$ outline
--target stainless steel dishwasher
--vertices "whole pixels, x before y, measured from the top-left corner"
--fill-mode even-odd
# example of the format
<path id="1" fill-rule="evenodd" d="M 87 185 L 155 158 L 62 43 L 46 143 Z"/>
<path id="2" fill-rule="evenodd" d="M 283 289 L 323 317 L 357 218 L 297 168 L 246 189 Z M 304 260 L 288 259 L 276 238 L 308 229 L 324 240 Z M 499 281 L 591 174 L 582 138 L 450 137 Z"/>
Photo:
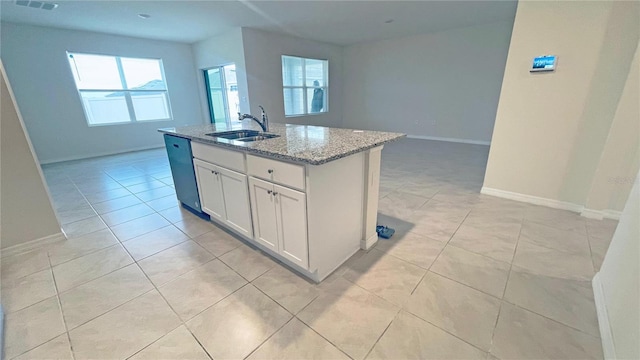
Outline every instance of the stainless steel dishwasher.
<path id="1" fill-rule="evenodd" d="M 164 134 L 164 138 L 177 197 L 180 202 L 191 209 L 197 212 L 202 213 L 193 162 L 193 158 L 190 141 L 191 140 L 171 135 Z"/>

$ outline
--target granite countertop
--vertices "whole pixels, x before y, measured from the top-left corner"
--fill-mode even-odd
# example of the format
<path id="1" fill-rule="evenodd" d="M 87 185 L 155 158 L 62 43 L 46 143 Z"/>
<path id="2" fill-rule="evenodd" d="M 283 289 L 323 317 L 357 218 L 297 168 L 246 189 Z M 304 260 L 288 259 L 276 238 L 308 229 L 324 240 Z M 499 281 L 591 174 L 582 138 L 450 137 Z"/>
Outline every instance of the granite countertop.
<path id="1" fill-rule="evenodd" d="M 269 132 L 280 136 L 274 138 L 249 142 L 244 142 L 213 137 L 205 134 L 214 132 L 245 129 L 262 130 L 255 124 L 242 126 L 240 122 L 235 126 L 223 126 L 211 124 L 159 129 L 160 132 L 186 138 L 196 142 L 220 146 L 280 159 L 315 165 L 319 165 L 379 146 L 406 136 L 407 135 L 399 133 L 359 130 L 303 125 L 271 123 Z"/>

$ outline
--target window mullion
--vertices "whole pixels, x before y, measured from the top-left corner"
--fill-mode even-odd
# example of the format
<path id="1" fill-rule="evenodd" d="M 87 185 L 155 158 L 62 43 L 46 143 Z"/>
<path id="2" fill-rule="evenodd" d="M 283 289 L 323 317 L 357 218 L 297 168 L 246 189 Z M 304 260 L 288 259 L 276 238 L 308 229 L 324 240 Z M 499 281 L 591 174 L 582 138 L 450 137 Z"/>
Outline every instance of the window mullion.
<path id="1" fill-rule="evenodd" d="M 129 114 L 131 122 L 136 122 L 135 116 L 135 112 L 132 99 L 131 94 L 128 90 L 128 88 L 122 65 L 121 58 L 119 57 L 115 57 L 118 70 L 122 87 L 124 91 L 123 91 Z"/>
<path id="2" fill-rule="evenodd" d="M 282 56 L 283 78 L 283 88 L 285 93 L 290 93 L 289 97 L 285 98 L 285 116 L 310 115 L 313 108 L 310 103 L 314 101 L 308 97 L 315 96 L 316 85 L 307 85 L 307 62 L 311 60 L 313 68 L 313 74 L 317 75 L 323 84 L 317 87 L 322 92 L 323 96 L 322 111 L 323 113 L 328 111 L 328 60 L 310 59 L 285 55 Z M 287 114 L 286 107 L 288 102 L 293 102 L 298 89 L 303 92 L 301 99 L 303 102 L 301 112 Z M 292 81 L 295 67 L 300 64 L 302 73 L 300 77 L 302 84 L 298 86 L 286 85 L 287 79 L 287 74 Z M 322 69 L 316 69 L 316 62 L 321 62 Z M 311 83 L 316 78 L 312 77 Z M 298 64 L 293 65 L 294 62 Z M 310 93 L 308 92 L 314 90 Z"/>
<path id="3" fill-rule="evenodd" d="M 221 90 L 223 101 L 223 106 L 225 110 L 225 118 L 227 124 L 229 125 L 231 121 L 231 117 L 230 110 L 228 107 L 227 88 L 226 77 L 225 73 L 224 66 L 220 66 L 219 69 L 221 84 Z"/>
<path id="4" fill-rule="evenodd" d="M 307 103 L 306 79 L 306 59 L 302 58 L 302 75 L 303 81 L 302 81 L 303 101 L 303 114 L 308 114 Z"/>

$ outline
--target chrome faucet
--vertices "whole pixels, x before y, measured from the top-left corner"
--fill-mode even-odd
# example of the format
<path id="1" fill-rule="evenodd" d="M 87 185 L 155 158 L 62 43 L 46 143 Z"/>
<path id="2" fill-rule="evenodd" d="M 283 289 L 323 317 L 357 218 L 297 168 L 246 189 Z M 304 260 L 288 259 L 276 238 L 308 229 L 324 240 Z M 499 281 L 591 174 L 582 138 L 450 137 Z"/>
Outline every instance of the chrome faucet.
<path id="1" fill-rule="evenodd" d="M 259 124 L 264 132 L 268 132 L 269 130 L 269 126 L 268 117 L 266 112 L 264 108 L 260 105 L 259 107 L 261 110 L 261 116 L 262 120 L 259 119 L 250 114 L 242 114 L 238 111 L 238 120 L 241 121 L 248 118 L 251 119 Z"/>

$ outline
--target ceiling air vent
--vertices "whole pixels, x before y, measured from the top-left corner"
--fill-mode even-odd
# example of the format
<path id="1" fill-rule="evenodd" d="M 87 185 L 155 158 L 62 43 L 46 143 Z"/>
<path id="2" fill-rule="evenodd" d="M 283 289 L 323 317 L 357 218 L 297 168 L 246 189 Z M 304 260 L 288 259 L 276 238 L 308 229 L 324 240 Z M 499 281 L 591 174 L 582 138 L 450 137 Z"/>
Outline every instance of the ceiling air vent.
<path id="1" fill-rule="evenodd" d="M 48 10 L 52 10 L 58 7 L 58 4 L 56 3 L 38 1 L 20 0 L 16 0 L 15 4 L 21 6 L 22 6 L 39 9 Z"/>

